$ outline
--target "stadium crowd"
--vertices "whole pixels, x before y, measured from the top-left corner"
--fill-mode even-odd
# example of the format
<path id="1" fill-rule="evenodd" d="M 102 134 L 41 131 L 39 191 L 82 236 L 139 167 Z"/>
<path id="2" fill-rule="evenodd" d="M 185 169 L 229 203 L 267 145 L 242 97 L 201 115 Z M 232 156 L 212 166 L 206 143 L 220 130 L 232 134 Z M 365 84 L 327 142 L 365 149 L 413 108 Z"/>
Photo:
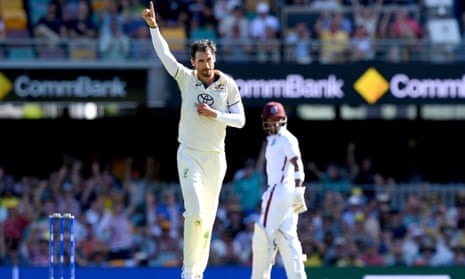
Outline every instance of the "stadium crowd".
<path id="1" fill-rule="evenodd" d="M 463 43 L 461 39 L 465 22 L 463 0 L 451 1 L 452 5 L 427 6 L 428 1 L 400 0 L 263 0 L 160 0 L 155 3 L 159 12 L 161 30 L 179 59 L 187 59 L 186 50 L 191 41 L 200 38 L 217 40 L 222 61 L 273 63 L 287 62 L 304 64 L 315 63 L 337 63 L 378 60 L 395 62 L 417 60 L 422 58 L 431 59 L 437 57 L 438 61 L 450 61 Z M 0 58 L 14 59 L 36 58 L 88 60 L 101 59 L 144 59 L 153 56 L 149 33 L 140 16 L 149 1 L 141 0 L 123 0 L 117 1 L 99 0 L 1 0 L 0 5 L 0 38 L 5 43 L 0 49 Z M 435 56 L 431 57 L 430 52 L 434 37 L 431 33 L 440 33 L 447 29 L 447 42 L 441 41 L 434 48 Z M 445 28 L 428 29 L 436 26 L 428 22 L 433 18 L 456 20 Z M 298 13 L 282 12 L 289 7 L 297 8 Z"/>
<path id="2" fill-rule="evenodd" d="M 182 254 L 182 204 L 178 184 L 159 180 L 159 161 L 147 156 L 143 167 L 137 169 L 132 158 L 120 162 L 82 161 L 78 159 L 68 160 L 44 179 L 29 174 L 15 177 L 9 174 L 8 165 L 0 166 L 0 266 L 49 266 L 49 228 L 48 215 L 53 212 L 69 212 L 75 216 L 76 262 L 78 266 L 180 266 Z M 377 41 L 384 39 L 407 40 L 407 49 L 393 43 L 386 53 L 391 61 L 408 60 L 418 52 L 418 43 L 427 34 L 424 19 L 405 12 L 409 6 L 420 12 L 424 1 L 402 0 L 294 0 L 271 2 L 228 0 L 161 0 L 156 2 L 161 18 L 160 26 L 169 40 L 172 34 L 171 46 L 177 55 L 185 55 L 186 42 L 200 37 L 219 40 L 221 59 L 239 62 L 256 61 L 264 63 L 289 61 L 296 63 L 340 63 L 379 58 Z M 407 196 L 402 207 L 394 207 L 391 198 L 396 186 L 395 178 L 385 177 L 370 169 L 370 159 L 359 160 L 353 156 L 353 146 L 349 144 L 346 167 L 329 164 L 324 170 L 312 162 L 307 162 L 307 172 L 312 174 L 320 187 L 316 195 L 309 199 L 309 210 L 300 217 L 299 229 L 308 267 L 328 266 L 465 266 L 465 192 L 456 192 L 454 204 L 447 204 L 435 193 Z M 1 0 L 0 27 L 1 57 L 20 59 L 30 54 L 34 57 L 85 59 L 147 59 L 153 52 L 148 31 L 140 16 L 140 11 L 147 6 L 147 1 L 137 0 L 116 1 L 94 0 Z M 264 184 L 262 160 L 249 160 L 224 187 L 213 233 L 210 265 L 250 266 L 252 230 Z M 317 11 L 314 22 L 298 21 L 290 27 L 282 19 L 278 11 L 289 6 L 308 7 Z M 453 16 L 462 24 L 464 2 L 456 0 Z M 24 38 L 43 40 L 33 48 L 24 45 Z M 294 47 L 290 52 L 283 51 L 282 42 Z M 371 186 L 383 186 L 381 193 Z"/>
<path id="3" fill-rule="evenodd" d="M 146 266 L 180 266 L 182 259 L 182 229 L 183 207 L 178 183 L 160 180 L 160 161 L 147 155 L 142 164 L 135 165 L 133 158 L 108 162 L 93 160 L 88 162 L 77 159 L 68 159 L 45 179 L 30 175 L 14 177 L 8 173 L 7 167 L 0 168 L 0 266 L 22 266 L 45 267 L 49 265 L 49 214 L 55 212 L 70 213 L 75 216 L 76 264 L 81 267 Z M 329 164 L 325 170 L 319 170 L 315 163 L 307 161 L 309 210 L 301 215 L 299 231 L 308 267 L 335 266 L 465 266 L 465 192 L 457 190 L 452 203 L 447 203 L 438 193 L 428 192 L 406 195 L 401 206 L 396 206 L 392 199 L 397 186 L 393 178 L 384 177 L 375 171 L 369 158 L 354 158 L 355 145 L 349 144 L 347 148 L 347 165 Z M 260 155 L 257 159 L 248 159 L 242 168 L 236 170 L 231 180 L 224 185 L 212 239 L 210 266 L 251 266 L 251 240 L 254 222 L 258 215 L 258 206 L 264 187 L 263 159 Z M 66 229 L 65 242 L 70 239 Z M 278 255 L 277 264 L 283 264 Z"/>

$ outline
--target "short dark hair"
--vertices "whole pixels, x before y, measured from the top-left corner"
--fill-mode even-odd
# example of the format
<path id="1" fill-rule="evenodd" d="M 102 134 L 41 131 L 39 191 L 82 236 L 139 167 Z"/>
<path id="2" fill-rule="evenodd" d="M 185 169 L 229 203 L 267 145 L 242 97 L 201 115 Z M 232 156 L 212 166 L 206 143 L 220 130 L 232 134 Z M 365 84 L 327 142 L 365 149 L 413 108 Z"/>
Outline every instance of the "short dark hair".
<path id="1" fill-rule="evenodd" d="M 215 54 L 216 52 L 216 43 L 213 41 L 206 39 L 201 39 L 193 42 L 190 48 L 190 55 L 192 59 L 195 59 L 195 56 L 196 52 L 205 52 L 209 49 L 211 50 L 212 54 Z"/>

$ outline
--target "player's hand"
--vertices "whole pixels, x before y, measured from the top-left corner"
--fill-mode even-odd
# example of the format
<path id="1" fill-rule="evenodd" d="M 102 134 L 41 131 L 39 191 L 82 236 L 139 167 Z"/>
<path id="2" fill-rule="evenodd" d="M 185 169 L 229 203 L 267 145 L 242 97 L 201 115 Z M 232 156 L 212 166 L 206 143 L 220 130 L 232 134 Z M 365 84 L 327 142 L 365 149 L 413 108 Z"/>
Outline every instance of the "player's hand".
<path id="1" fill-rule="evenodd" d="M 295 212 L 295 213 L 299 214 L 304 212 L 308 210 L 307 209 L 305 198 L 305 186 L 301 186 L 303 187 L 296 187 L 294 192 L 293 203 L 292 201 L 292 206 Z"/>
<path id="2" fill-rule="evenodd" d="M 151 28 L 156 28 L 157 26 L 155 11 L 153 2 L 151 1 L 150 0 L 149 9 L 144 9 L 142 12 L 142 16 L 147 25 Z"/>
<path id="3" fill-rule="evenodd" d="M 197 106 L 197 110 L 199 114 L 199 115 L 209 117 L 216 118 L 217 114 L 217 111 L 213 109 L 208 105 L 204 103 L 198 103 Z"/>

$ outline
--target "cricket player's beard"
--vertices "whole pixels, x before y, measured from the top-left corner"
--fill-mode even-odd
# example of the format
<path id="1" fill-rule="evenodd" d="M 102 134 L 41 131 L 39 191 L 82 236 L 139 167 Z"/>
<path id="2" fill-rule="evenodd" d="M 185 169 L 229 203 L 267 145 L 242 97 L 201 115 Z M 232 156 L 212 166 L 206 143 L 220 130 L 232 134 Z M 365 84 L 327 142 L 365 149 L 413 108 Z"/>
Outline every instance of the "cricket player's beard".
<path id="1" fill-rule="evenodd" d="M 282 125 L 279 123 L 267 123 L 264 125 L 264 129 L 268 135 L 276 135 L 279 131 Z"/>
<path id="2" fill-rule="evenodd" d="M 214 75 L 214 73 L 213 69 L 203 69 L 198 71 L 199 79 L 203 80 L 212 79 L 213 79 Z"/>

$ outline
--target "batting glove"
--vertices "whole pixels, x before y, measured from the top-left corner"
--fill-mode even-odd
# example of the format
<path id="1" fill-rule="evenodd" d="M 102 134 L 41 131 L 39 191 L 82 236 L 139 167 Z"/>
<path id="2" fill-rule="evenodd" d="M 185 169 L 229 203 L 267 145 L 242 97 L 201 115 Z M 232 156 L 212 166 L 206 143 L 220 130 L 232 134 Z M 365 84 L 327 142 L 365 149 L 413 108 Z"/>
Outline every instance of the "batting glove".
<path id="1" fill-rule="evenodd" d="M 305 187 L 303 186 L 301 187 L 296 187 L 295 189 L 293 201 L 292 206 L 295 212 L 295 213 L 299 214 L 304 212 L 308 210 L 307 209 L 305 198 L 304 196 L 305 192 Z"/>

